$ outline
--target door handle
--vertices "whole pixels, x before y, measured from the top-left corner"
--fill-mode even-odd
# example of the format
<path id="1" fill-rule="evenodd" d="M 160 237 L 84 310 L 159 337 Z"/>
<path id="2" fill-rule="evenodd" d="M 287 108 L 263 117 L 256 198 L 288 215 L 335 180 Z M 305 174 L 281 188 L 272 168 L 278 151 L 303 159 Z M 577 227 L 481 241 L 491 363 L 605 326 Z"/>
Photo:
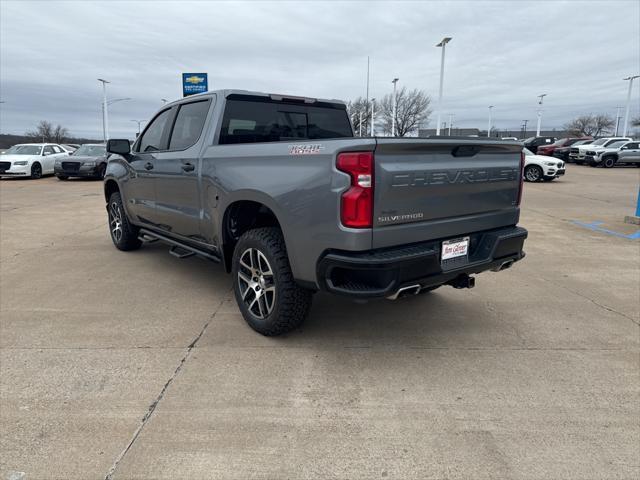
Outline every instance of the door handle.
<path id="1" fill-rule="evenodd" d="M 182 170 L 186 172 L 190 172 L 195 170 L 195 166 L 193 164 L 189 163 L 184 163 L 181 168 L 182 168 Z"/>
<path id="2" fill-rule="evenodd" d="M 148 170 L 152 170 L 154 167 L 153 163 L 149 162 L 147 162 L 144 166 L 145 169 Z"/>

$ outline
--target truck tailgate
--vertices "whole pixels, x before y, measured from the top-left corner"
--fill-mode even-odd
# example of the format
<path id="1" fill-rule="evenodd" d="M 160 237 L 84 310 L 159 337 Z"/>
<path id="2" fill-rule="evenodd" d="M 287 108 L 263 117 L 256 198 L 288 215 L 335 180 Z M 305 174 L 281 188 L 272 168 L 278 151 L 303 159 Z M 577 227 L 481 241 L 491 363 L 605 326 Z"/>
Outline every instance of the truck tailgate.
<path id="1" fill-rule="evenodd" d="M 519 216 L 518 200 L 521 172 L 520 161 L 522 146 L 514 142 L 475 139 L 471 140 L 439 139 L 377 139 L 375 154 L 375 187 L 373 229 L 373 248 L 451 237 L 516 224 Z"/>

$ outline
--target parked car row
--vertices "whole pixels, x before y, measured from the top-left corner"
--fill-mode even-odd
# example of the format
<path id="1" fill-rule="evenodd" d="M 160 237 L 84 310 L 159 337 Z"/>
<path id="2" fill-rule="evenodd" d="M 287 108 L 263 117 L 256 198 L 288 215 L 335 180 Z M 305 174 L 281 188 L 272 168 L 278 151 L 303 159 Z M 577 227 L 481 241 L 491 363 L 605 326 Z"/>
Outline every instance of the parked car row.
<path id="1" fill-rule="evenodd" d="M 55 174 L 61 180 L 65 180 L 71 177 L 91 177 L 103 179 L 109 154 L 108 155 L 104 144 L 67 145 L 44 143 L 14 145 L 0 156 L 0 177 L 20 177 L 39 178 L 45 175 Z"/>
<path id="2" fill-rule="evenodd" d="M 573 162 L 579 165 L 584 164 L 587 160 L 587 152 L 596 152 L 606 148 L 613 144 L 621 141 L 628 142 L 632 141 L 632 139 L 628 137 L 606 137 L 595 140 L 591 143 L 577 146 L 572 146 L 569 153 L 568 161 Z"/>

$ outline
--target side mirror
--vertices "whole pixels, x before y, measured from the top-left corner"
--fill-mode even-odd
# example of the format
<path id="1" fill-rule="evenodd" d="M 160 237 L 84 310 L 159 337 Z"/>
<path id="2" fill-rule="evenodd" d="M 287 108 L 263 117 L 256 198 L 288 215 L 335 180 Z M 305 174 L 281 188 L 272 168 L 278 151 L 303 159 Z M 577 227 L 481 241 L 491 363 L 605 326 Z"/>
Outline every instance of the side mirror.
<path id="1" fill-rule="evenodd" d="M 125 139 L 111 139 L 107 141 L 106 152 L 110 153 L 122 155 L 128 155 L 130 152 L 130 147 L 129 140 Z"/>

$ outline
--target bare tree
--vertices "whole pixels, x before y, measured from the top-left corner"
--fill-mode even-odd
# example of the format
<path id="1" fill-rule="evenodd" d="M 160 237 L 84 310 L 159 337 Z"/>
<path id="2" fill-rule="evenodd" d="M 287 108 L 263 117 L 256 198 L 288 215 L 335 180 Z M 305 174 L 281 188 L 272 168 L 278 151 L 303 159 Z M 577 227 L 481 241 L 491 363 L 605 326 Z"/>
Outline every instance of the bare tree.
<path id="1" fill-rule="evenodd" d="M 58 124 L 55 128 L 53 132 L 53 142 L 56 143 L 64 143 L 69 134 L 68 129 Z"/>
<path id="2" fill-rule="evenodd" d="M 604 133 L 611 132 L 615 126 L 615 121 L 611 116 L 603 114 L 595 115 L 591 114 L 576 117 L 564 126 L 565 130 L 574 135 L 581 136 L 592 136 L 597 137 Z"/>
<path id="3" fill-rule="evenodd" d="M 396 94 L 395 136 L 402 137 L 414 132 L 418 129 L 420 125 L 426 122 L 431 112 L 430 106 L 432 101 L 429 96 L 421 90 L 415 89 L 409 91 L 403 86 Z M 393 113 L 393 94 L 388 94 L 383 97 L 379 108 L 383 131 L 387 134 L 391 134 Z"/>
<path id="4" fill-rule="evenodd" d="M 347 106 L 347 110 L 350 116 L 354 129 L 354 134 L 359 135 L 361 131 L 363 136 L 369 136 L 371 111 L 371 102 L 362 97 L 359 97 L 353 101 L 350 101 Z M 362 130 L 360 123 L 362 119 Z"/>
<path id="5" fill-rule="evenodd" d="M 42 142 L 48 142 L 61 143 L 65 141 L 69 134 L 68 129 L 58 124 L 55 128 L 52 123 L 42 119 L 38 124 L 35 130 L 26 132 L 25 136 L 35 139 Z"/>
<path id="6" fill-rule="evenodd" d="M 53 130 L 53 126 L 49 121 L 41 120 L 38 124 L 35 130 L 26 132 L 25 136 L 33 138 L 43 142 L 47 142 L 51 141 Z"/>

